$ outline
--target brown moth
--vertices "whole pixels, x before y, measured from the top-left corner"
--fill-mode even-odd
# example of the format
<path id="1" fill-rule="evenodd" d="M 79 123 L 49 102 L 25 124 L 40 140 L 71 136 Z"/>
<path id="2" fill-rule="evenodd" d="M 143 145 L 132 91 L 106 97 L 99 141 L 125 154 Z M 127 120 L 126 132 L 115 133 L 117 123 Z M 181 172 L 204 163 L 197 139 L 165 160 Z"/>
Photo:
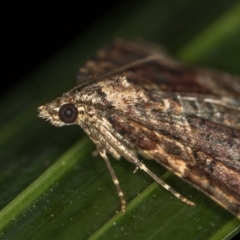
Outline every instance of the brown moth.
<path id="1" fill-rule="evenodd" d="M 75 124 L 80 125 L 96 145 L 99 152 L 105 161 L 118 192 L 124 213 L 126 207 L 126 203 L 118 181 L 108 159 L 108 153 L 118 160 L 121 156 L 148 174 L 157 182 L 178 198 L 191 205 L 195 205 L 175 191 L 152 172 L 141 162 L 140 157 L 153 159 L 206 194 L 240 219 L 240 78 L 226 73 L 187 66 L 171 58 L 160 48 L 145 42 L 131 42 L 123 40 L 116 40 L 111 44 L 98 51 L 95 57 L 80 68 L 77 80 L 77 86 L 53 101 L 39 108 L 39 116 L 49 121 L 56 126 Z"/>

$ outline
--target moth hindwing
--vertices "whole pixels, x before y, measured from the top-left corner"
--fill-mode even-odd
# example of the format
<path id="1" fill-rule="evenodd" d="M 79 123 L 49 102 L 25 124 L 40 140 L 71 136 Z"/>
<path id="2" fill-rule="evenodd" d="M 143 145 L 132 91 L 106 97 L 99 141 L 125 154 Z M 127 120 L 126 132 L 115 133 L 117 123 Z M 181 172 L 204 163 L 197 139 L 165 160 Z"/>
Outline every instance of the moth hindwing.
<path id="1" fill-rule="evenodd" d="M 39 108 L 39 116 L 49 121 L 56 126 L 62 126 L 72 124 L 80 125 L 96 145 L 97 149 L 107 165 L 121 200 L 123 213 L 126 207 L 126 202 L 118 181 L 108 159 L 107 153 L 118 159 L 123 157 L 145 172 L 166 189 L 178 198 L 191 205 L 195 204 L 182 196 L 165 183 L 144 165 L 140 159 L 142 157 L 155 160 L 181 178 L 198 188 L 240 219 L 240 81 L 239 77 L 216 71 L 190 67 L 183 64 L 169 57 L 161 48 L 141 42 L 130 42 L 122 40 L 117 40 L 100 50 L 93 59 L 87 62 L 79 71 L 77 79 L 77 86 L 53 101 Z"/>

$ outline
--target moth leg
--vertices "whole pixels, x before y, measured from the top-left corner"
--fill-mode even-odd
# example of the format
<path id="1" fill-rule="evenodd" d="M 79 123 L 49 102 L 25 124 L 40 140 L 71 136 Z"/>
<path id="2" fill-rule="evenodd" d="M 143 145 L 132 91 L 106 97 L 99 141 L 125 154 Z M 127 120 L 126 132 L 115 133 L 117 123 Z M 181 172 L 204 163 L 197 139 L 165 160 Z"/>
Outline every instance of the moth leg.
<path id="1" fill-rule="evenodd" d="M 104 160 L 106 164 L 112 178 L 113 182 L 114 183 L 121 202 L 121 209 L 122 213 L 124 213 L 126 209 L 126 202 L 124 198 L 124 195 L 120 187 L 119 182 L 116 175 L 114 171 L 106 154 L 106 151 L 104 150 L 100 150 L 99 148 L 99 152 L 101 156 Z"/>
<path id="2" fill-rule="evenodd" d="M 106 130 L 103 125 L 99 125 L 98 127 L 101 134 L 104 138 L 106 142 L 111 143 L 112 148 L 113 148 L 122 156 L 127 160 L 132 163 L 138 168 L 144 171 L 159 184 L 164 188 L 171 193 L 176 197 L 182 201 L 188 204 L 188 205 L 195 206 L 195 203 L 192 202 L 184 197 L 173 189 L 167 184 L 163 181 L 149 169 L 138 159 L 134 152 L 133 152 L 114 136 L 113 137 L 114 132 L 112 133 Z M 111 175 L 111 171 L 113 171 L 113 170 L 106 156 L 106 155 L 105 151 L 103 155 L 102 156 L 101 151 L 99 151 L 103 158 L 104 158 L 107 165 Z M 117 187 L 119 183 L 116 184 L 114 180 L 114 179 L 118 180 L 117 179 L 114 172 L 113 172 L 114 176 L 115 177 L 112 176 L 114 182 L 116 186 Z M 126 205 L 126 203 L 121 192 L 122 198 L 121 198 L 120 193 L 119 195 L 120 199 L 123 199 Z M 120 192 L 121 190 L 119 186 Z"/>
<path id="3" fill-rule="evenodd" d="M 134 171 L 132 172 L 135 173 L 138 171 L 139 167 L 135 167 Z"/>
<path id="4" fill-rule="evenodd" d="M 181 200 L 183 202 L 187 203 L 188 205 L 195 206 L 195 205 L 196 204 L 191 201 L 187 199 L 180 194 L 172 188 L 162 180 L 150 170 L 142 163 L 139 161 L 136 163 L 134 163 L 138 165 L 138 169 L 139 168 L 144 171 L 151 177 L 159 184 L 164 188 L 171 193 L 177 198 Z"/>
<path id="5" fill-rule="evenodd" d="M 93 150 L 91 154 L 93 157 L 97 157 L 99 155 L 99 151 L 96 149 L 94 150 Z"/>
<path id="6" fill-rule="evenodd" d="M 126 151 L 125 149 L 125 152 L 122 152 L 122 155 L 129 161 L 135 164 L 136 166 L 136 168 L 138 168 L 144 171 L 145 172 L 160 185 L 175 196 L 175 197 L 179 199 L 183 202 L 187 203 L 188 205 L 195 206 L 195 203 L 187 199 L 180 194 L 172 188 L 162 180 L 155 174 L 149 169 L 146 166 L 146 165 L 141 162 L 131 151 Z M 119 150 L 121 151 L 121 147 Z"/>

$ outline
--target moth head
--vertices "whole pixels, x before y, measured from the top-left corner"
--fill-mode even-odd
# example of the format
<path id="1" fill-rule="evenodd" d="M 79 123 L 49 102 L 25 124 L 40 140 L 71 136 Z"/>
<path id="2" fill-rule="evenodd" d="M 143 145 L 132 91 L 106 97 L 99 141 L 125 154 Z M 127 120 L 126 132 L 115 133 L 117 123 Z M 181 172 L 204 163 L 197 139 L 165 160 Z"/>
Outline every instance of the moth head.
<path id="1" fill-rule="evenodd" d="M 74 102 L 71 98 L 66 99 L 62 97 L 58 98 L 52 102 L 45 105 L 39 107 L 38 109 L 39 113 L 39 117 L 51 122 L 54 126 L 60 127 L 66 125 L 76 124 L 78 119 L 79 112 L 77 107 Z"/>

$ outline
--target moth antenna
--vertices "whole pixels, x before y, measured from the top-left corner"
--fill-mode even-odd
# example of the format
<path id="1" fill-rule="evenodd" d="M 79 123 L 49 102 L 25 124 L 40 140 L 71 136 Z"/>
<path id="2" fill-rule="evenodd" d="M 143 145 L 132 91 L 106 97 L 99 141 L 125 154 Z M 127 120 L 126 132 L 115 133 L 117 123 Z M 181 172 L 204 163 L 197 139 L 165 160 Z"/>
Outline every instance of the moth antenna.
<path id="1" fill-rule="evenodd" d="M 111 71 L 108 73 L 103 75 L 96 79 L 90 79 L 92 78 L 86 79 L 82 82 L 70 90 L 69 92 L 79 91 L 85 87 L 86 86 L 90 85 L 90 84 L 101 80 L 105 78 L 118 73 L 135 66 L 143 64 L 147 62 L 153 61 L 158 59 L 162 59 L 162 56 L 158 54 L 154 54 L 137 60 L 123 66 Z"/>
<path id="2" fill-rule="evenodd" d="M 163 58 L 158 54 L 153 54 L 155 55 L 150 55 L 146 57 L 140 59 L 132 62 L 116 69 L 112 71 L 111 71 L 108 73 L 103 75 L 98 79 L 97 79 L 98 81 L 107 77 L 118 73 L 135 66 L 146 63 L 147 62 L 149 62 L 155 60 Z"/>
<path id="3" fill-rule="evenodd" d="M 70 90 L 69 93 L 73 93 L 75 91 L 80 91 L 85 87 L 95 82 L 91 80 L 87 81 L 85 79 L 85 81 L 77 85 Z"/>

